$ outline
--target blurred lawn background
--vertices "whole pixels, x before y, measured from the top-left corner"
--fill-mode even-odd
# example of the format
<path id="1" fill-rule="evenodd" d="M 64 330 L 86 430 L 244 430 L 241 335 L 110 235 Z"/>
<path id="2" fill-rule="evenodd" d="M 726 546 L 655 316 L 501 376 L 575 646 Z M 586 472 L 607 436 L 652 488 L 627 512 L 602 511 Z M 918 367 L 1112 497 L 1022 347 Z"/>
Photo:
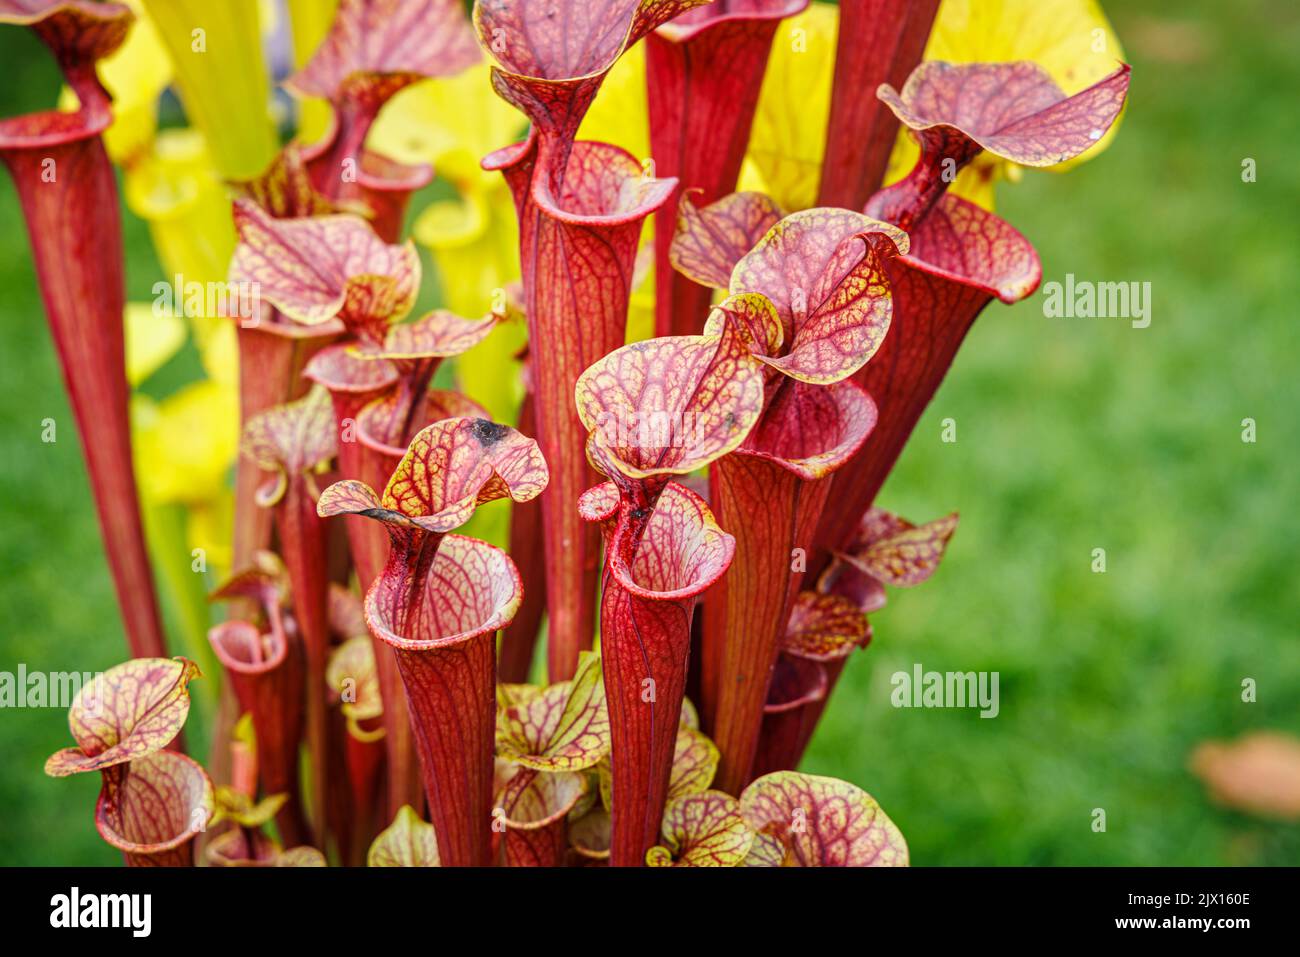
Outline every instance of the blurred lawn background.
<path id="1" fill-rule="evenodd" d="M 1133 330 L 1126 320 L 1044 319 L 1041 293 L 1016 307 L 988 307 L 882 495 L 881 504 L 919 522 L 959 509 L 962 521 L 939 574 L 918 589 L 892 592 L 889 606 L 873 618 L 875 642 L 852 661 L 805 763 L 805 770 L 843 777 L 870 790 L 904 831 L 916 864 L 1300 864 L 1300 827 L 1262 821 L 1215 807 L 1186 766 L 1197 743 L 1266 728 L 1300 732 L 1297 470 L 1300 459 L 1299 219 L 1300 12 L 1290 0 L 1122 1 L 1105 5 L 1135 70 L 1130 105 L 1120 136 L 1104 155 L 1066 176 L 1034 174 L 999 191 L 999 211 L 1037 244 L 1045 279 L 1151 282 L 1151 327 Z M 124 644 L 73 427 L 41 307 L 14 190 L 4 177 L 0 207 L 0 671 L 105 669 L 124 657 Z M 94 775 L 52 780 L 40 771 L 47 755 L 71 742 L 60 709 L 0 712 L 0 864 L 115 864 L 121 860 L 93 831 Z M 889 675 L 919 662 L 928 670 L 1000 672 L 1001 713 L 989 721 L 972 711 L 892 709 Z M 0 116 L 48 107 L 58 81 L 44 51 L 17 29 L 0 30 L 0 55 L 10 79 L 0 88 Z M 128 298 L 145 299 L 160 273 L 144 225 L 126 213 Z M 958 442 L 940 443 L 941 419 L 957 419 Z M 41 420 L 58 421 L 59 442 L 41 443 Z M 1258 442 L 1241 442 L 1241 419 L 1258 422 Z M 1092 573 L 1092 549 L 1107 549 L 1107 573 Z M 1258 681 L 1258 702 L 1241 702 L 1241 681 Z M 1257 160 L 1258 183 L 1242 183 L 1242 160 Z M 1106 833 L 1091 830 L 1095 807 L 1106 810 Z M 190 373 L 181 360 L 172 388 Z"/>

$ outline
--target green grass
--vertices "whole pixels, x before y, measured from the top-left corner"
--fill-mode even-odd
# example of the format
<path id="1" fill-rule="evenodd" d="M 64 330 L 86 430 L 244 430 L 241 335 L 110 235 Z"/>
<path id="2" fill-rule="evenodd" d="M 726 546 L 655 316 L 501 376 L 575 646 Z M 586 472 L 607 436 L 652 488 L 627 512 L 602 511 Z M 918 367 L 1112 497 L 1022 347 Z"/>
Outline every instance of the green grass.
<path id="1" fill-rule="evenodd" d="M 991 306 L 978 323 L 882 497 L 882 504 L 918 521 L 959 509 L 962 522 L 940 573 L 919 589 L 897 592 L 874 620 L 876 642 L 853 661 L 814 743 L 805 769 L 854 780 L 875 794 L 907 835 L 915 862 L 929 864 L 1142 864 L 1297 863 L 1300 831 L 1216 809 L 1185 766 L 1196 743 L 1265 727 L 1300 732 L 1300 657 L 1295 644 L 1300 608 L 1295 586 L 1300 338 L 1295 334 L 1300 195 L 1294 91 L 1300 87 L 1300 20 L 1286 0 L 1166 4 L 1145 0 L 1110 6 L 1135 68 L 1132 100 L 1121 134 L 1107 154 L 1067 176 L 1033 175 L 1002 191 L 1000 212 L 1036 242 L 1047 279 L 1151 281 L 1154 320 L 1142 331 L 1119 320 L 1046 320 L 1039 296 L 1014 308 Z M 35 287 L 13 189 L 0 185 L 0 284 L 0 669 L 94 670 L 120 661 L 124 646 L 73 428 Z M 0 711 L 0 864 L 112 864 L 119 859 L 94 834 L 92 776 L 52 781 L 40 772 L 45 756 L 69 742 L 64 716 L 57 710 Z M 933 670 L 996 670 L 1001 676 L 1001 714 L 983 721 L 973 711 L 895 710 L 888 676 L 917 662 Z M 0 96 L 5 115 L 46 104 L 55 76 L 31 44 L 8 29 L 0 37 L 11 80 Z M 127 217 L 128 289 L 142 297 L 159 271 L 143 227 Z M 57 444 L 40 443 L 40 421 L 49 415 L 60 423 Z M 940 419 L 957 419 L 959 442 L 940 443 Z M 1242 678 L 1258 679 L 1258 703 L 1240 702 Z M 1242 158 L 1257 159 L 1258 183 L 1240 182 Z M 1240 421 L 1258 422 L 1258 443 L 1242 444 Z M 1106 548 L 1107 573 L 1091 573 L 1091 551 Z M 1107 831 L 1092 832 L 1092 810 L 1106 809 Z M 1191 38 L 1194 57 L 1171 56 Z"/>

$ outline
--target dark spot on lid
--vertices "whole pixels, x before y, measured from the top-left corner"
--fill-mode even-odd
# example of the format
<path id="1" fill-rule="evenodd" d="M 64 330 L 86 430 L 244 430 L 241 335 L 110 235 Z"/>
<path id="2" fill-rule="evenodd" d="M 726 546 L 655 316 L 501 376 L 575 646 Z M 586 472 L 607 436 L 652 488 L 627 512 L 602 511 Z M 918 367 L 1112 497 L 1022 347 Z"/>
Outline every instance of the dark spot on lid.
<path id="1" fill-rule="evenodd" d="M 483 447 L 490 447 L 504 438 L 509 430 L 509 427 L 495 423 L 486 419 L 479 418 L 474 420 L 472 427 L 473 434 Z"/>

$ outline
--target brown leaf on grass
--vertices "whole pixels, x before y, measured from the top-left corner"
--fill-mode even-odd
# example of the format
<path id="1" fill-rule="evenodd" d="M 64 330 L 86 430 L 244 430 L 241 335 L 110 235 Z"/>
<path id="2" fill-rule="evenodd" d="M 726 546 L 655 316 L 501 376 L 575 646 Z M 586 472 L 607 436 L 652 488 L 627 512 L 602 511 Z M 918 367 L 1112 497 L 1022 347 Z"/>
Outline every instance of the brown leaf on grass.
<path id="1" fill-rule="evenodd" d="M 1190 770 L 1205 783 L 1213 800 L 1227 807 L 1263 817 L 1286 820 L 1300 820 L 1300 738 L 1282 732 L 1262 731 L 1248 734 L 1232 742 L 1205 742 L 1197 747 L 1190 760 Z"/>

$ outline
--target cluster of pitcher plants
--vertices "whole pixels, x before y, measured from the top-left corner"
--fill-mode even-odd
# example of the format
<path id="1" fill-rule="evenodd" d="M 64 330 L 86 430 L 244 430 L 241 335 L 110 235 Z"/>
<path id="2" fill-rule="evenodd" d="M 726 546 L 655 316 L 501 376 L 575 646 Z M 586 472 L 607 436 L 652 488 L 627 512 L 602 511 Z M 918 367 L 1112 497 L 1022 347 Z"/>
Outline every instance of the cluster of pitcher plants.
<path id="1" fill-rule="evenodd" d="M 1091 64 L 924 59 L 975 14 L 959 0 L 721 0 L 476 0 L 350 0 L 286 4 L 298 66 L 283 82 L 300 124 L 279 146 L 255 0 L 215 5 L 188 1 L 0 0 L 0 22 L 30 27 L 51 50 L 68 84 L 63 109 L 0 120 L 0 154 L 18 189 L 46 310 L 80 436 L 132 657 L 83 688 L 68 715 L 75 744 L 48 759 L 47 774 L 100 773 L 96 828 L 133 865 L 863 866 L 908 864 L 905 838 L 872 796 L 854 784 L 796 771 L 844 667 L 868 642 L 888 588 L 918 585 L 934 572 L 957 525 L 956 514 L 916 524 L 878 508 L 876 497 L 977 315 L 994 299 L 1011 304 L 1036 290 L 1042 270 L 1032 245 L 963 186 L 1093 153 L 1121 112 L 1130 76 L 1113 48 L 1104 74 Z M 239 437 L 226 565 L 208 597 L 227 612 L 197 646 L 168 647 L 154 588 L 158 538 L 137 484 L 157 485 L 133 441 L 122 254 L 116 162 L 129 198 L 167 131 L 131 132 L 140 102 L 128 78 L 154 70 L 151 55 L 167 64 L 146 105 L 173 84 L 216 169 L 213 229 L 186 234 L 216 247 L 224 298 L 193 327 L 196 340 L 230 343 Z M 438 168 L 385 150 L 459 125 L 475 129 L 449 144 L 445 191 L 477 224 L 430 240 L 444 306 L 418 316 L 425 262 L 406 230 Z M 630 85 L 603 81 L 634 53 L 649 155 L 578 135 L 587 115 Z M 780 89 L 827 22 L 836 43 L 824 125 L 763 121 L 760 97 L 792 97 L 791 114 L 813 111 L 811 91 Z M 184 752 L 191 680 L 212 686 L 211 750 L 202 765 Z M 165 264 L 178 234 L 161 214 L 149 223 Z M 628 335 L 637 302 L 652 301 L 653 335 Z M 507 134 L 487 152 L 476 145 L 505 108 Z M 774 151 L 798 167 L 796 188 L 770 161 Z M 409 93 L 455 81 L 457 97 Z M 436 234 L 427 209 L 414 229 Z M 146 319 L 130 337 L 157 335 Z"/>

